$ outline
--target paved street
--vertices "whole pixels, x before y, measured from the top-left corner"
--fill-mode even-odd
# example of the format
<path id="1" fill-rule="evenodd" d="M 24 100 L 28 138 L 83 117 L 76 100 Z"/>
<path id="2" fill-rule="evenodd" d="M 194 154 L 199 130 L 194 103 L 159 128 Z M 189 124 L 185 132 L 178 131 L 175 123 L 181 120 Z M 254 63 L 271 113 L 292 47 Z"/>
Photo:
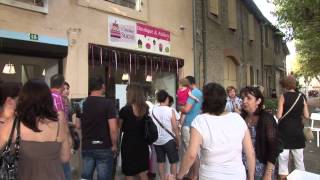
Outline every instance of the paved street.
<path id="1" fill-rule="evenodd" d="M 317 148 L 316 143 L 316 135 L 317 134 L 313 133 L 315 138 L 311 143 L 307 143 L 306 146 L 304 154 L 305 156 L 305 161 L 306 171 L 309 171 L 315 173 L 320 174 L 320 148 Z M 308 101 L 308 102 L 310 113 L 315 112 L 313 111 L 317 109 L 315 108 L 320 108 L 320 98 L 310 98 Z"/>

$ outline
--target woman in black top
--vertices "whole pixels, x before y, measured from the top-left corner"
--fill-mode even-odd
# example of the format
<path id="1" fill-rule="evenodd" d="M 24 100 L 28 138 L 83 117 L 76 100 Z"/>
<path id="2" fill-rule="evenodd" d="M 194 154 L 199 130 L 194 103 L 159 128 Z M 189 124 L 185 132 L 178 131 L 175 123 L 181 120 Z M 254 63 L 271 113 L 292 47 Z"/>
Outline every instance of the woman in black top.
<path id="1" fill-rule="evenodd" d="M 280 81 L 281 86 L 287 90 L 280 98 L 278 104 L 278 108 L 277 117 L 279 120 L 279 129 L 281 140 L 283 141 L 284 151 L 280 154 L 279 159 L 279 174 L 281 179 L 285 179 L 288 174 L 288 169 L 289 151 L 291 151 L 293 155 L 294 160 L 295 168 L 301 170 L 305 170 L 303 160 L 303 149 L 305 146 L 305 138 L 303 132 L 304 124 L 303 126 L 302 114 L 307 118 L 309 117 L 308 107 L 305 99 L 302 94 L 299 96 L 300 93 L 295 91 L 296 87 L 296 81 L 294 77 L 288 76 Z M 292 110 L 288 113 L 287 113 L 292 106 L 293 106 Z M 294 104 L 297 99 L 296 105 Z M 285 116 L 282 118 L 280 117 Z"/>
<path id="2" fill-rule="evenodd" d="M 130 84 L 127 88 L 127 105 L 122 108 L 119 113 L 121 128 L 123 135 L 121 146 L 122 170 L 126 177 L 125 176 L 125 180 L 134 179 L 134 176 L 138 176 L 142 180 L 148 180 L 147 174 L 149 158 L 149 150 L 148 145 L 144 137 L 145 125 L 146 116 L 148 115 L 148 107 L 145 101 L 144 91 L 141 85 L 135 84 Z"/>
<path id="3" fill-rule="evenodd" d="M 241 115 L 245 120 L 248 126 L 253 144 L 255 149 L 256 159 L 255 180 L 271 180 L 276 179 L 274 169 L 277 158 L 279 154 L 278 130 L 276 122 L 272 115 L 263 109 L 264 98 L 261 92 L 258 88 L 254 87 L 246 87 L 241 90 L 240 94 L 243 100 L 243 105 Z M 244 161 L 246 166 L 246 159 L 245 161 Z"/>

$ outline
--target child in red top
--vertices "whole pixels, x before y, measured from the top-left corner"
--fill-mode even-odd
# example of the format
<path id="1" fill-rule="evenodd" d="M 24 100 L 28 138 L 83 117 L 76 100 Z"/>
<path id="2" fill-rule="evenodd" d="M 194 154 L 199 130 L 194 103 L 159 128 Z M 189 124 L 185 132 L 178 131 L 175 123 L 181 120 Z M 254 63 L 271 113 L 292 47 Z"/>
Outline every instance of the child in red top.
<path id="1" fill-rule="evenodd" d="M 192 95 L 191 91 L 192 91 L 190 87 L 189 89 L 189 81 L 185 78 L 181 79 L 180 79 L 179 83 L 180 87 L 177 91 L 177 99 L 178 109 L 181 109 L 182 107 L 182 106 L 186 105 L 188 97 L 189 97 L 199 102 L 199 99 L 196 97 Z M 180 123 L 183 124 L 183 123 L 185 116 L 186 115 L 182 114 L 181 115 Z"/>

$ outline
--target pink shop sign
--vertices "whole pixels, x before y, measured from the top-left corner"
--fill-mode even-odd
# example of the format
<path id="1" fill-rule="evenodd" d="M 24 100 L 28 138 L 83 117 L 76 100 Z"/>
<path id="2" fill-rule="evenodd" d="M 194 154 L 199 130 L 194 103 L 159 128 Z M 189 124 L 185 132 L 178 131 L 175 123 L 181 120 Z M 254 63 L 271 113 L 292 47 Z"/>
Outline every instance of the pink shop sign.
<path id="1" fill-rule="evenodd" d="M 170 43 L 170 33 L 169 31 L 154 27 L 145 24 L 137 23 L 136 30 L 137 30 L 136 37 L 137 50 L 154 53 L 168 55 L 170 55 L 171 50 Z"/>
<path id="2" fill-rule="evenodd" d="M 166 30 L 129 20 L 112 16 L 108 16 L 108 44 L 112 46 L 129 49 L 166 55 L 170 55 L 171 51 L 170 42 L 170 32 Z"/>
<path id="3" fill-rule="evenodd" d="M 169 31 L 154 27 L 150 26 L 145 24 L 137 23 L 137 34 L 138 34 L 155 38 L 167 41 L 170 41 L 170 33 Z"/>

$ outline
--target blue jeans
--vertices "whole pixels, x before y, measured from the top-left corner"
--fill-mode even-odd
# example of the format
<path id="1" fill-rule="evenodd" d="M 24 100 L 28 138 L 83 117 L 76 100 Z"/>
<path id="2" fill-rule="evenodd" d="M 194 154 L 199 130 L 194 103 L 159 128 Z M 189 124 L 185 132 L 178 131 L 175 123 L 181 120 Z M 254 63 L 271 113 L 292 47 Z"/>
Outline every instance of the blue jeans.
<path id="1" fill-rule="evenodd" d="M 82 170 L 81 179 L 85 179 L 92 180 L 93 178 L 93 174 L 95 169 L 97 169 L 97 180 L 112 180 L 113 157 L 113 154 L 111 150 L 112 149 L 101 149 L 97 150 L 82 150 L 82 157 L 83 163 Z"/>
<path id="2" fill-rule="evenodd" d="M 65 180 L 72 180 L 72 176 L 71 167 L 69 162 L 65 163 L 63 163 L 63 167 L 65 178 Z"/>

